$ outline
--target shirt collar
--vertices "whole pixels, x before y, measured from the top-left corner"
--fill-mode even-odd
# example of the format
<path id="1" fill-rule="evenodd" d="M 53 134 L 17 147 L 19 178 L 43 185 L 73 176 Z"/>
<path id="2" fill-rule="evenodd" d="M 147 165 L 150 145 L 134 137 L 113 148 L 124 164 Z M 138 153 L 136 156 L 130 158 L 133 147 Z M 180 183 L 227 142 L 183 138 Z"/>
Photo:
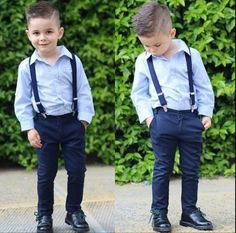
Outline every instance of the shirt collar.
<path id="1" fill-rule="evenodd" d="M 66 47 L 62 45 L 63 46 L 57 46 L 59 49 L 60 53 L 59 58 L 63 56 L 66 56 L 70 58 L 71 59 L 72 59 L 72 55 Z M 35 50 L 32 55 L 31 57 L 30 64 L 34 63 L 36 60 L 45 62 L 44 59 L 41 58 L 38 53 L 37 50 Z"/>
<path id="2" fill-rule="evenodd" d="M 189 48 L 183 40 L 179 39 L 173 39 L 173 41 L 176 45 L 177 43 L 178 49 L 175 53 L 177 53 L 181 51 L 188 53 L 190 55 L 191 55 L 189 49 Z M 155 57 L 159 57 L 157 56 L 155 56 L 150 53 L 146 51 L 145 54 L 145 58 L 147 59 L 151 56 Z M 158 56 L 161 58 L 163 56 Z"/>

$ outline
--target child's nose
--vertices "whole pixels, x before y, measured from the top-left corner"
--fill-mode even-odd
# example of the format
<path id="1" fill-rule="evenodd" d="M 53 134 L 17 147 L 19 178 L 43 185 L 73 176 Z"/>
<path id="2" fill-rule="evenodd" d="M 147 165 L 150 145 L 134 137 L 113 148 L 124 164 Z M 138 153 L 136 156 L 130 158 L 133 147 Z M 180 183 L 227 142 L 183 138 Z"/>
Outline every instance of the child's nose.
<path id="1" fill-rule="evenodd" d="M 45 40 L 45 35 L 43 34 L 40 35 L 40 40 Z"/>
<path id="2" fill-rule="evenodd" d="M 149 51 L 151 54 L 155 53 L 155 49 L 154 48 L 150 48 Z"/>

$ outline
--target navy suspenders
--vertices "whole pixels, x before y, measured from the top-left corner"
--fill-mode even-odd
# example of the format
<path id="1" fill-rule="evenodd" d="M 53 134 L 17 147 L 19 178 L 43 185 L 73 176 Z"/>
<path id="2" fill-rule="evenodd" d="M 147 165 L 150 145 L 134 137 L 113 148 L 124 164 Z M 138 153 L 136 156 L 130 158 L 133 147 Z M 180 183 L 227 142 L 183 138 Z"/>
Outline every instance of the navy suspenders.
<path id="1" fill-rule="evenodd" d="M 166 113 L 167 109 L 167 103 L 165 99 L 164 94 L 161 89 L 156 73 L 154 69 L 153 60 L 152 61 L 152 56 L 150 56 L 147 60 L 149 69 L 153 83 L 157 93 L 160 103 Z"/>
<path id="2" fill-rule="evenodd" d="M 77 112 L 78 108 L 77 110 L 78 105 L 77 104 L 78 100 L 77 93 L 77 76 L 76 61 L 75 56 L 72 52 L 72 59 L 70 59 L 72 70 L 72 87 L 73 91 L 72 89 L 73 102 L 72 107 L 73 113 Z"/>
<path id="3" fill-rule="evenodd" d="M 189 84 L 190 97 L 191 103 L 191 109 L 193 113 L 194 110 L 195 100 L 195 96 L 193 84 L 193 80 L 192 76 L 193 74 L 192 70 L 192 66 L 191 53 L 189 48 L 189 54 L 185 52 L 185 56 L 187 65 L 188 76 Z"/>
<path id="4" fill-rule="evenodd" d="M 32 83 L 32 87 L 36 104 L 38 108 L 40 114 L 42 114 L 45 119 L 47 117 L 45 109 L 42 104 L 39 97 L 37 83 L 36 79 L 35 62 L 31 64 L 30 63 L 31 58 L 30 56 L 29 62 L 30 72 Z M 72 110 L 73 114 L 78 111 L 77 106 L 77 100 L 78 102 L 77 93 L 77 76 L 76 61 L 75 56 L 72 52 L 72 59 L 70 59 L 70 61 L 72 69 L 72 97 L 73 95 Z"/>
<path id="5" fill-rule="evenodd" d="M 30 71 L 32 83 L 32 87 L 35 99 L 36 104 L 40 113 L 46 118 L 46 113 L 44 108 L 40 101 L 39 95 L 38 92 L 36 77 L 35 64 L 36 63 L 32 63 L 30 66 Z M 29 60 L 29 65 L 30 63 L 31 57 Z"/>
<path id="6" fill-rule="evenodd" d="M 154 68 L 152 57 L 151 55 L 147 60 L 148 65 L 152 80 L 158 96 L 159 101 L 165 112 L 167 111 L 167 103 L 165 99 L 164 94 L 162 91 L 155 71 Z M 194 109 L 195 101 L 195 96 L 193 84 L 192 71 L 192 66 L 191 55 L 185 52 L 185 56 L 187 65 L 188 77 L 190 94 L 191 106 L 191 110 L 193 113 Z"/>

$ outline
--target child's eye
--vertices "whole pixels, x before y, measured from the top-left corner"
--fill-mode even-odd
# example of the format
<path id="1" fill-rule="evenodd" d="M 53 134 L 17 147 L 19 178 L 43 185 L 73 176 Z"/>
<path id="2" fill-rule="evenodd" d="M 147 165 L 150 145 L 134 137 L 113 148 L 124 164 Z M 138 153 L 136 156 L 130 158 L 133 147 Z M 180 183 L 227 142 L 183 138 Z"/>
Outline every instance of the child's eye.
<path id="1" fill-rule="evenodd" d="M 50 30 L 46 32 L 48 33 L 46 34 L 50 34 L 54 32 Z"/>
<path id="2" fill-rule="evenodd" d="M 158 44 L 156 45 L 154 46 L 156 47 L 160 47 L 162 45 Z"/>
<path id="3" fill-rule="evenodd" d="M 33 35 L 39 35 L 39 32 L 33 32 Z"/>

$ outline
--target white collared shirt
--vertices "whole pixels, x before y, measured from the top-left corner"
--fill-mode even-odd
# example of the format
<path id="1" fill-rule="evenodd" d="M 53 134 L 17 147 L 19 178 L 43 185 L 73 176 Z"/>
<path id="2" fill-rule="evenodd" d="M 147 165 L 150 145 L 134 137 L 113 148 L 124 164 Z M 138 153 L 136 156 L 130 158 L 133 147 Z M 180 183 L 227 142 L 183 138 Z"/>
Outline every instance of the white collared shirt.
<path id="1" fill-rule="evenodd" d="M 191 109 L 187 68 L 185 56 L 185 52 L 189 53 L 189 49 L 185 43 L 185 42 L 179 39 L 176 39 L 172 41 L 177 44 L 178 50 L 174 53 L 170 59 L 168 59 L 162 56 L 153 56 L 153 62 L 155 71 L 163 93 L 167 102 L 167 107 L 176 110 L 187 110 Z M 153 109 L 157 107 L 161 106 L 154 86 L 151 77 L 148 67 L 147 60 L 151 55 L 149 52 L 144 52 L 136 58 L 134 79 L 131 94 L 131 98 L 136 109 L 140 123 L 144 122 L 146 118 L 153 116 Z M 197 108 L 200 115 L 212 117 L 214 105 L 214 95 L 211 84 L 200 55 L 196 49 L 190 48 L 191 54 L 193 75 L 193 79 L 195 95 L 195 108 Z"/>

